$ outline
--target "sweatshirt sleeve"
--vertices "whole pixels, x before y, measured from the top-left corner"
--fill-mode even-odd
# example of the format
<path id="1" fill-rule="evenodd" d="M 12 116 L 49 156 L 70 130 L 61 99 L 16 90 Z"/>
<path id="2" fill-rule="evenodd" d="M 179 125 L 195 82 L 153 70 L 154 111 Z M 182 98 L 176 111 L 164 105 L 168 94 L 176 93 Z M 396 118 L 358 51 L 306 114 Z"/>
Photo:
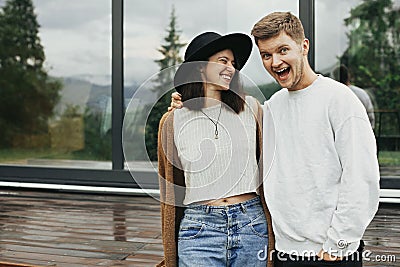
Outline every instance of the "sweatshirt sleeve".
<path id="1" fill-rule="evenodd" d="M 376 154 L 376 141 L 370 124 L 365 117 L 351 116 L 343 123 L 335 133 L 335 145 L 342 168 L 337 207 L 333 215 L 332 221 L 327 233 L 328 238 L 323 245 L 323 249 L 331 255 L 340 257 L 349 255 L 355 252 L 359 246 L 359 242 L 363 235 L 365 230 L 373 218 L 378 208 L 379 200 L 379 167 Z"/>

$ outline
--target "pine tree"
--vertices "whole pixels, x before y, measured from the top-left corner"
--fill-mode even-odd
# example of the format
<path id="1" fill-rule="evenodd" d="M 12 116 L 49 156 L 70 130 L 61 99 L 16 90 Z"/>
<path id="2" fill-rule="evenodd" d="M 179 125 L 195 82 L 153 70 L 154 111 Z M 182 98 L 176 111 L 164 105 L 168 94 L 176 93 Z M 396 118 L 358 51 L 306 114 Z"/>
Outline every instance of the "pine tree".
<path id="1" fill-rule="evenodd" d="M 181 32 L 177 30 L 176 20 L 175 9 L 173 6 L 170 17 L 170 22 L 167 31 L 167 35 L 164 39 L 165 44 L 160 46 L 162 47 L 157 50 L 163 55 L 163 58 L 155 61 L 159 66 L 161 71 L 158 76 L 160 86 L 155 89 L 160 93 L 163 91 L 158 89 L 173 80 L 174 74 L 174 69 L 169 67 L 182 63 L 182 59 L 179 54 L 181 48 L 187 44 L 185 43 L 181 43 L 179 33 Z"/>
<path id="2" fill-rule="evenodd" d="M 59 99 L 59 91 L 61 87 L 60 83 L 49 78 L 47 73 L 44 68 L 45 54 L 39 36 L 39 26 L 33 4 L 31 0 L 8 0 L 0 13 L 0 129 L 0 146 L 10 146 L 12 135 L 17 133 L 32 134 L 47 132 L 48 119 L 52 116 L 54 107 Z"/>
<path id="3" fill-rule="evenodd" d="M 159 97 L 161 97 L 157 103 L 154 106 L 150 113 L 146 124 L 145 131 L 146 148 L 150 160 L 155 161 L 157 160 L 157 141 L 159 121 L 170 105 L 171 98 L 170 97 L 171 93 L 174 89 L 170 90 L 164 94 L 166 86 L 170 86 L 174 76 L 174 68 L 169 68 L 182 62 L 182 59 L 179 54 L 181 48 L 187 44 L 180 41 L 180 31 L 177 30 L 176 16 L 174 6 L 171 12 L 169 27 L 167 29 L 167 34 L 164 39 L 165 43 L 157 50 L 163 55 L 163 59 L 154 61 L 159 65 L 160 69 L 158 76 L 158 84 L 154 89 Z"/>

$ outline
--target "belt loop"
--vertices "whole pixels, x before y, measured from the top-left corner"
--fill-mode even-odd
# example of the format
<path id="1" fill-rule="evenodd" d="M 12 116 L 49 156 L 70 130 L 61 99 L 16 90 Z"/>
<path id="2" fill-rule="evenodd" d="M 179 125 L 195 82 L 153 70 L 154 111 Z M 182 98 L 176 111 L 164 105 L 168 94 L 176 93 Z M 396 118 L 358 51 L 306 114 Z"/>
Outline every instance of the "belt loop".
<path id="1" fill-rule="evenodd" d="M 210 206 L 207 205 L 206 208 L 205 212 L 206 210 L 206 213 L 210 213 Z"/>
<path id="2" fill-rule="evenodd" d="M 240 203 L 240 208 L 241 206 L 242 213 L 246 213 L 247 211 L 247 210 L 244 204 L 242 203 Z"/>

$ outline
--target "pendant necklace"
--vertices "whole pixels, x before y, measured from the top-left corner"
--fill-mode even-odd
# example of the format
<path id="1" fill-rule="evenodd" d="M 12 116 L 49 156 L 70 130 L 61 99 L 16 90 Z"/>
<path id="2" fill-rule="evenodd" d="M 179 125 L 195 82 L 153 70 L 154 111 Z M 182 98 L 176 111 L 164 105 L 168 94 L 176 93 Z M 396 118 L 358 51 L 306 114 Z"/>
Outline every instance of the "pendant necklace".
<path id="1" fill-rule="evenodd" d="M 211 118 L 205 113 L 201 110 L 200 110 L 215 126 L 215 133 L 214 131 L 215 135 L 214 138 L 217 139 L 218 139 L 218 125 L 221 113 L 222 108 L 222 104 L 221 102 L 219 114 L 217 120 L 215 121 Z"/>

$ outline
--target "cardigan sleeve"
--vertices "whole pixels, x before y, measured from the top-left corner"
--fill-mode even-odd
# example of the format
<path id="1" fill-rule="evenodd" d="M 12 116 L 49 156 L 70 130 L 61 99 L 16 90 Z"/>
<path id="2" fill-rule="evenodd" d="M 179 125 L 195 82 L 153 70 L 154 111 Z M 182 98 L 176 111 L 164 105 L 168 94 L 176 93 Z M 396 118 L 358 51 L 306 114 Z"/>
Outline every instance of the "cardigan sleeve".
<path id="1" fill-rule="evenodd" d="M 183 208 L 182 204 L 185 190 L 184 176 L 177 153 L 174 141 L 173 120 L 173 112 L 166 112 L 160 121 L 158 135 L 158 173 L 160 192 L 161 220 L 163 246 L 164 250 L 164 260 L 156 266 L 176 267 L 178 260 L 177 251 L 177 236 L 181 219 L 183 215 Z"/>
<path id="2" fill-rule="evenodd" d="M 168 112 L 161 118 L 158 133 L 158 173 L 160 196 L 161 223 L 163 247 L 164 251 L 164 260 L 157 265 L 157 267 L 167 266 L 165 261 L 166 256 L 170 254 L 168 249 L 169 245 L 167 241 L 164 237 L 165 233 L 169 230 L 165 227 L 169 226 L 165 223 L 168 219 L 169 215 L 169 210 L 166 204 L 166 178 L 165 180 L 167 169 L 166 171 L 167 160 L 164 149 L 163 141 L 167 134 L 162 130 L 164 127 L 165 121 L 168 117 Z"/>

